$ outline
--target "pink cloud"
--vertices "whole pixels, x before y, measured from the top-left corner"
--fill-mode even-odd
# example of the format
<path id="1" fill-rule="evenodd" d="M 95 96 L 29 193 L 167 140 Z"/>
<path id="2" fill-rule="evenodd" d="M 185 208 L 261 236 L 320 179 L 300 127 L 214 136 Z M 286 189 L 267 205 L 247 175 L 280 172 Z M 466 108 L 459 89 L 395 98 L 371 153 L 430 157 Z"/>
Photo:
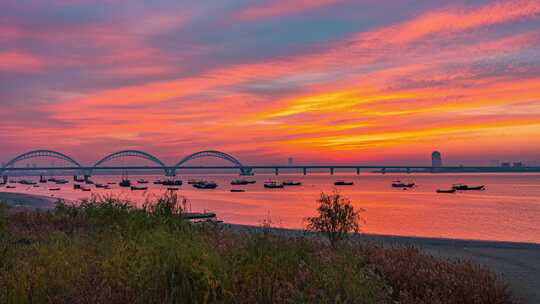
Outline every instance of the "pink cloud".
<path id="1" fill-rule="evenodd" d="M 0 71 L 9 72 L 35 72 L 40 71 L 44 67 L 44 63 L 38 57 L 28 54 L 22 52 L 14 51 L 9 51 L 5 52 L 0 52 Z"/>

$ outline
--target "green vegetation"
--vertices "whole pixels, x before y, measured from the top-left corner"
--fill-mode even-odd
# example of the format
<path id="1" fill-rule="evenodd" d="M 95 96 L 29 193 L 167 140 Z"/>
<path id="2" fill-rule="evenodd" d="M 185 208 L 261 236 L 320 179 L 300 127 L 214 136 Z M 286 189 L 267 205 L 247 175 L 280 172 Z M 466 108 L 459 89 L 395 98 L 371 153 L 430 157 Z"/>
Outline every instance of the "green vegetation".
<path id="1" fill-rule="evenodd" d="M 60 202 L 53 211 L 10 210 L 0 203 L 0 303 L 514 303 L 506 287 L 489 271 L 464 262 L 441 261 L 425 255 L 413 248 L 385 248 L 355 240 L 342 241 L 330 247 L 314 236 L 298 237 L 277 236 L 266 229 L 260 232 L 235 230 L 208 223 L 191 224 L 182 218 L 184 200 L 171 193 L 140 209 L 134 208 L 130 203 L 113 197 L 95 198 L 74 206 Z"/>
<path id="2" fill-rule="evenodd" d="M 307 218 L 308 223 L 307 228 L 312 231 L 324 234 L 328 239 L 334 248 L 338 242 L 344 239 L 352 232 L 358 233 L 360 230 L 360 211 L 356 211 L 352 205 L 349 199 L 337 191 L 334 191 L 330 196 L 322 192 L 319 199 L 318 216 L 316 217 L 311 217 Z"/>

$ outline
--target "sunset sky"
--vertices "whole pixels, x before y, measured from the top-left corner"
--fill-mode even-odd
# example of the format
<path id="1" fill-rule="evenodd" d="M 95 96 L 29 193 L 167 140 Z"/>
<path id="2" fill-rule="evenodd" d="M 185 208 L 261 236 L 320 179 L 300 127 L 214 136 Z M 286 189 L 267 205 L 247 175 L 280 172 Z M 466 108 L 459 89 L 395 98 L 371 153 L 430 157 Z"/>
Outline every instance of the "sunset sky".
<path id="1" fill-rule="evenodd" d="M 214 149 L 230 153 L 246 163 L 285 163 L 289 156 L 299 162 L 346 163 L 429 164 L 431 151 L 440 150 L 447 164 L 488 164 L 489 160 L 539 162 L 540 158 L 540 0 L 490 1 L 336 0 L 221 1 L 34 0 L 1 0 L 0 8 L 0 160 L 5 161 L 25 151 L 42 148 L 62 151 L 85 163 L 90 163 L 110 152 L 122 149 L 140 149 L 151 153 L 171 164 L 185 155 L 201 150 Z"/>

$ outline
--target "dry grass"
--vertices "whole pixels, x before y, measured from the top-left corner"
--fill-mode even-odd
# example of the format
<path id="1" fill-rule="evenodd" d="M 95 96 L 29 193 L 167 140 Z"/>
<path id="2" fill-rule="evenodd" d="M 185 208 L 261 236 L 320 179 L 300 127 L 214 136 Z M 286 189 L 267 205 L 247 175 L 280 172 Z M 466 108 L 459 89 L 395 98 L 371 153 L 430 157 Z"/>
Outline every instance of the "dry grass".
<path id="1" fill-rule="evenodd" d="M 425 255 L 415 248 L 384 248 L 362 242 L 352 241 L 341 243 L 335 248 L 312 238 L 276 236 L 267 231 L 243 233 L 234 232 L 213 224 L 193 225 L 182 219 L 183 198 L 170 194 L 140 209 L 133 208 L 129 202 L 110 197 L 90 199 L 75 207 L 60 203 L 54 211 L 47 212 L 27 211 L 11 212 L 0 204 L 0 303 L 480 303 L 515 303 L 505 285 L 488 270 L 465 262 L 440 260 Z"/>

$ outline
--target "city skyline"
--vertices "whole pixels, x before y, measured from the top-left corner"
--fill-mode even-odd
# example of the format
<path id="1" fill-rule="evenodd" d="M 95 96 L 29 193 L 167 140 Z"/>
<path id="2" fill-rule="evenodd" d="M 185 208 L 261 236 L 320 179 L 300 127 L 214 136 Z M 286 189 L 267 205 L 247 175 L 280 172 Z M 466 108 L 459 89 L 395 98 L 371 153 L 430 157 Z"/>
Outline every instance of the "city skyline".
<path id="1" fill-rule="evenodd" d="M 0 160 L 5 161 L 25 151 L 44 148 L 65 152 L 87 163 L 114 150 L 141 149 L 172 163 L 179 156 L 210 149 L 230 153 L 247 163 L 284 162 L 291 156 L 295 162 L 379 163 L 394 164 L 412 163 L 429 164 L 432 151 L 441 151 L 446 165 L 487 165 L 490 161 L 536 163 L 540 160 L 540 97 L 540 3 L 536 1 L 418 1 L 414 3 L 386 1 L 293 0 L 265 4 L 226 0 L 210 6 L 196 2 L 158 1 L 125 2 L 121 1 L 8 1 L 0 4 L 0 118 L 2 122 Z"/>

